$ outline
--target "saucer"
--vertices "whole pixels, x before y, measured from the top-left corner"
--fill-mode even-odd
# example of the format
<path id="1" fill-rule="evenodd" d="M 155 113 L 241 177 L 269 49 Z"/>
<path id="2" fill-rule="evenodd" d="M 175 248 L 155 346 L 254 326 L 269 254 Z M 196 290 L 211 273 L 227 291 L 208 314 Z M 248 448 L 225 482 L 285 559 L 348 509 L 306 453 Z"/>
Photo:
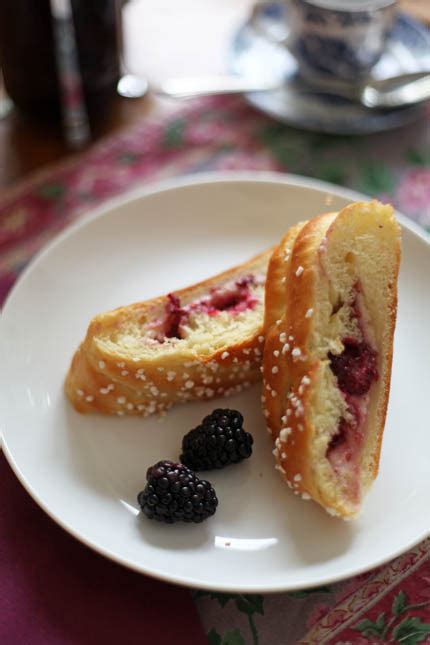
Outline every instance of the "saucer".
<path id="1" fill-rule="evenodd" d="M 373 111 L 342 98 L 326 95 L 318 92 L 305 94 L 300 92 L 293 82 L 298 69 L 294 56 L 282 46 L 269 41 L 247 21 L 238 31 L 233 40 L 229 55 L 229 71 L 254 81 L 263 80 L 284 83 L 280 89 L 266 92 L 245 94 L 247 101 L 256 108 L 278 120 L 303 129 L 334 134 L 367 134 L 399 127 L 420 118 L 426 109 L 421 105 L 392 110 Z M 385 52 L 373 70 L 373 79 L 381 79 L 405 73 L 430 70 L 430 32 L 423 25 L 399 12 Z M 266 29 L 279 37 L 283 31 L 284 12 L 288 9 L 280 2 L 274 2 L 259 10 Z"/>

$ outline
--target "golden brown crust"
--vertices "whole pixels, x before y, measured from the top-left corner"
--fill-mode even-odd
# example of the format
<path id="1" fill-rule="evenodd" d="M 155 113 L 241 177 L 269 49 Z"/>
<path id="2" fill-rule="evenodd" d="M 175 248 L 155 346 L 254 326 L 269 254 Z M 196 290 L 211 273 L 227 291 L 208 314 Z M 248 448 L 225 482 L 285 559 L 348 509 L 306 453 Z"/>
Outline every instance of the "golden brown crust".
<path id="1" fill-rule="evenodd" d="M 313 379 L 314 367 L 306 354 L 311 318 L 306 316 L 307 312 L 315 306 L 314 297 L 314 288 L 316 277 L 315 260 L 322 237 L 336 214 L 328 214 L 313 218 L 298 230 L 294 242 L 292 252 L 286 262 L 283 258 L 283 248 L 273 255 L 269 264 L 268 276 L 277 273 L 286 277 L 284 294 L 270 281 L 266 280 L 266 290 L 269 294 L 269 299 L 278 300 L 276 309 L 283 312 L 280 322 L 276 322 L 269 328 L 265 327 L 266 338 L 263 365 L 264 398 L 263 402 L 268 427 L 277 445 L 276 455 L 279 469 L 287 482 L 297 493 L 309 494 L 318 502 L 319 494 L 314 484 L 310 454 L 313 431 L 308 421 L 305 411 L 309 403 L 308 398 L 309 386 Z M 280 437 L 281 429 L 289 429 L 288 435 L 288 453 Z M 311 381 L 300 391 L 303 377 L 307 377 Z M 293 356 L 293 350 L 300 350 L 299 356 Z M 288 239 L 286 235 L 282 247 Z"/>
<path id="2" fill-rule="evenodd" d="M 196 400 L 207 400 L 236 393 L 261 379 L 260 367 L 262 358 L 263 336 L 258 335 L 234 346 L 215 352 L 210 356 L 179 364 L 167 363 L 167 367 L 159 367 L 166 364 L 164 360 L 159 361 L 157 366 L 153 365 L 140 368 L 141 363 L 134 364 L 127 361 L 115 362 L 98 354 L 92 356 L 82 344 L 75 354 L 65 383 L 66 393 L 76 409 L 81 413 L 96 412 L 107 414 L 146 416 L 157 412 L 162 414 L 174 403 Z M 97 369 L 96 364 L 98 360 L 104 363 L 103 369 Z M 231 370 L 237 367 L 237 372 Z"/>
<path id="3" fill-rule="evenodd" d="M 167 297 L 163 296 L 146 301 L 135 303 L 97 316 L 91 321 L 85 339 L 74 355 L 65 383 L 65 392 L 75 407 L 80 413 L 97 412 L 106 414 L 146 416 L 155 412 L 162 413 L 174 403 L 192 400 L 206 400 L 235 393 L 259 380 L 264 339 L 262 335 L 263 321 L 257 331 L 234 344 L 227 344 L 210 354 L 200 355 L 179 348 L 170 354 L 162 352 L 153 359 L 141 359 L 105 351 L 97 341 L 98 335 L 122 326 L 131 320 L 145 322 L 151 316 L 151 312 L 165 305 Z M 207 280 L 175 292 L 182 302 L 187 302 L 225 281 L 245 274 L 250 268 L 259 267 L 265 272 L 272 248 L 246 262 Z"/>
<path id="4" fill-rule="evenodd" d="M 275 442 L 276 467 L 294 493 L 307 499 L 311 497 L 331 513 L 345 517 L 354 515 L 354 511 L 340 500 L 329 499 L 319 485 L 313 468 L 311 447 L 315 435 L 309 416 L 311 392 L 316 385 L 316 373 L 320 362 L 308 354 L 313 313 L 318 304 L 316 300 L 315 287 L 318 276 L 320 248 L 329 235 L 329 230 L 340 214 L 328 213 L 313 219 L 295 231 L 291 254 L 285 261 L 284 252 L 287 244 L 291 245 L 291 234 L 287 235 L 273 254 L 269 264 L 266 286 L 266 301 L 276 313 L 277 320 L 267 314 L 265 320 L 265 345 L 263 365 L 263 393 L 262 402 L 268 429 Z M 381 394 L 379 426 L 376 430 L 378 439 L 373 455 L 371 479 L 377 475 L 390 385 L 392 352 L 397 300 L 397 275 L 392 284 L 392 298 L 388 333 L 390 340 L 388 350 L 384 358 L 385 368 Z M 357 207 L 352 204 L 341 211 L 342 217 L 347 217 L 351 209 Z M 397 270 L 400 262 L 400 251 L 398 247 L 397 252 Z"/>
<path id="5" fill-rule="evenodd" d="M 281 393 L 288 393 L 290 388 L 299 387 L 298 379 L 307 374 L 311 366 L 305 358 L 304 350 L 309 336 L 311 319 L 305 315 L 314 303 L 314 286 L 316 275 L 314 269 L 314 254 L 317 250 L 321 234 L 320 227 L 327 227 L 326 217 L 330 215 L 316 217 L 298 228 L 295 232 L 292 251 L 285 260 L 284 248 L 291 243 L 290 234 L 284 237 L 279 248 L 273 255 L 269 263 L 268 276 L 266 283 L 266 303 L 271 302 L 279 317 L 272 323 L 266 313 L 265 328 L 266 340 L 263 367 L 263 377 L 266 383 L 266 388 L 269 393 L 268 385 L 277 394 L 268 396 L 264 393 L 266 399 L 267 423 L 275 432 L 285 411 L 286 397 Z M 278 276 L 277 281 L 285 277 L 282 290 L 273 280 L 274 275 Z M 294 348 L 301 351 L 300 360 L 293 359 L 292 352 Z M 299 276 L 295 275 L 299 267 L 303 267 L 303 271 Z M 273 374 L 274 367 L 279 369 Z"/>
<path id="6" fill-rule="evenodd" d="M 273 252 L 270 259 L 267 272 L 265 295 L 265 311 L 264 328 L 267 329 L 281 317 L 284 311 L 285 298 L 287 289 L 286 284 L 286 267 L 290 260 L 292 247 L 298 234 L 306 222 L 300 222 L 290 228 Z"/>

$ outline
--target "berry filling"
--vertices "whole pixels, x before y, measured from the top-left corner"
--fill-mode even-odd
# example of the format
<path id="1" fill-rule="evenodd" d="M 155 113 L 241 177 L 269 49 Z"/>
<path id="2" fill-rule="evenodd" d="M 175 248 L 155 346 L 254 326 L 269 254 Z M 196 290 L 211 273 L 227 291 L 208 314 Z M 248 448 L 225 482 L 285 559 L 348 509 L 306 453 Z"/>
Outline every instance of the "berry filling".
<path id="1" fill-rule="evenodd" d="M 338 473 L 347 463 L 352 465 L 359 452 L 364 437 L 363 432 L 363 422 L 366 418 L 366 414 L 363 415 L 355 404 L 350 400 L 348 419 L 342 418 L 339 423 L 337 431 L 329 443 L 326 455 L 334 468 Z"/>
<path id="2" fill-rule="evenodd" d="M 347 435 L 348 425 L 345 419 L 341 419 L 339 424 L 337 433 L 333 436 L 328 446 L 327 451 L 327 457 L 330 458 L 333 453 L 340 448 L 342 448 L 346 445 L 347 441 Z M 349 454 L 346 460 L 349 460 Z"/>
<path id="3" fill-rule="evenodd" d="M 357 322 L 361 335 L 362 341 L 348 336 L 343 339 L 343 351 L 337 355 L 329 353 L 330 368 L 336 377 L 338 386 L 343 395 L 348 407 L 345 417 L 340 419 L 338 427 L 327 448 L 326 456 L 336 474 L 343 477 L 352 499 L 359 500 L 360 492 L 359 464 L 364 441 L 369 401 L 369 391 L 373 383 L 378 380 L 377 353 L 366 340 L 364 319 L 361 313 L 358 298 L 360 291 L 358 284 L 356 289 L 357 295 L 352 305 L 352 315 Z"/>
<path id="4" fill-rule="evenodd" d="M 342 353 L 338 355 L 329 354 L 330 364 L 332 371 L 336 375 L 339 388 L 346 394 L 362 396 L 368 392 L 373 382 L 377 380 L 378 374 L 376 363 L 377 353 L 364 341 L 359 341 L 353 338 L 345 338 L 343 341 L 344 349 Z"/>
<path id="5" fill-rule="evenodd" d="M 338 430 L 331 440 L 327 449 L 326 455 L 336 475 L 342 478 L 348 489 L 348 493 L 352 501 L 358 502 L 360 498 L 359 457 L 363 443 L 363 425 L 360 418 L 353 417 L 349 420 L 342 418 L 339 423 Z"/>
<path id="6" fill-rule="evenodd" d="M 167 338 L 181 338 L 180 333 L 180 327 L 183 317 L 186 316 L 186 312 L 181 307 L 179 298 L 173 294 L 167 294 L 168 303 L 166 305 L 166 316 L 164 326 L 164 336 Z"/>
<path id="7" fill-rule="evenodd" d="M 167 338 L 183 338 L 183 328 L 188 322 L 191 313 L 203 313 L 212 316 L 224 311 L 235 314 L 254 308 L 259 301 L 258 297 L 253 293 L 253 289 L 259 284 L 254 275 L 250 274 L 232 283 L 228 283 L 222 287 L 216 287 L 211 290 L 208 296 L 187 305 L 182 306 L 179 297 L 174 294 L 168 294 L 165 310 L 165 317 L 160 326 L 159 320 L 154 326 L 161 327 L 161 332 L 154 336 L 156 341 L 163 342 Z"/>
<path id="8" fill-rule="evenodd" d="M 257 284 L 254 275 L 248 275 L 235 282 L 233 285 L 219 288 L 214 288 L 211 292 L 209 298 L 201 300 L 196 306 L 199 310 L 201 306 L 208 314 L 213 315 L 221 311 L 228 311 L 236 313 L 254 308 L 258 300 L 252 293 L 251 288 Z"/>
<path id="9" fill-rule="evenodd" d="M 349 495 L 356 503 L 360 500 L 360 493 L 359 461 L 364 441 L 365 426 L 367 418 L 368 396 L 358 397 L 347 395 L 348 409 L 348 418 L 342 418 L 339 423 L 337 431 L 331 439 L 326 452 L 326 456 L 337 476 L 341 477 L 347 486 Z"/>
<path id="10" fill-rule="evenodd" d="M 366 396 L 373 382 L 377 380 L 378 376 L 376 364 L 377 354 L 368 343 L 350 338 L 344 338 L 344 351 L 339 355 L 329 354 L 331 368 L 337 379 L 339 388 L 343 393 L 348 406 L 348 420 L 342 418 L 339 423 L 338 429 L 329 444 L 326 455 L 336 472 L 353 462 L 357 465 L 361 446 L 364 438 L 363 429 L 367 414 L 368 397 Z"/>

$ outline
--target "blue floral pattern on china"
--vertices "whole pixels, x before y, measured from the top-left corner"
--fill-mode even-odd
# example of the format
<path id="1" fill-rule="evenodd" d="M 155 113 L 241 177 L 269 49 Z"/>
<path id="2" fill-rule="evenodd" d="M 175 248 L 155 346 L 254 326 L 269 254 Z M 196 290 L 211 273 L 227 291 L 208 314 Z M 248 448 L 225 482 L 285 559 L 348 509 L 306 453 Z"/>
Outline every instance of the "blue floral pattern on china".
<path id="1" fill-rule="evenodd" d="M 232 42 L 229 63 L 230 71 L 255 81 L 272 79 L 283 84 L 279 90 L 250 94 L 245 97 L 253 106 L 278 120 L 308 130 L 338 134 L 366 134 L 395 128 L 418 119 L 423 113 L 426 107 L 416 106 L 394 110 L 372 111 L 348 100 L 320 93 L 301 94 L 293 82 L 298 73 L 297 61 L 287 49 L 275 44 L 257 32 L 251 24 L 247 23 L 239 29 Z M 383 55 L 372 70 L 372 78 L 382 79 L 404 73 L 430 70 L 430 31 L 420 23 L 402 13 L 398 13 Z M 285 2 L 272 2 L 264 8 L 263 15 L 267 29 L 278 35 L 288 18 Z"/>
<path id="2" fill-rule="evenodd" d="M 329 9 L 325 6 L 314 5 L 311 0 L 289 0 L 287 14 L 291 29 L 285 41 L 288 47 L 296 57 L 303 75 L 310 74 L 327 75 L 349 81 L 368 74 L 383 53 L 386 42 L 394 22 L 394 3 L 390 0 L 385 4 L 364 9 L 350 9 L 347 1 L 344 9 Z"/>
<path id="3" fill-rule="evenodd" d="M 333 76 L 336 78 L 343 78 L 348 80 L 357 76 L 365 75 L 370 67 L 371 69 L 380 57 L 379 52 L 362 47 L 359 51 L 343 40 L 333 38 L 329 39 L 311 34 L 305 39 L 300 40 L 296 48 L 296 54 L 301 60 L 305 64 L 314 71 Z"/>

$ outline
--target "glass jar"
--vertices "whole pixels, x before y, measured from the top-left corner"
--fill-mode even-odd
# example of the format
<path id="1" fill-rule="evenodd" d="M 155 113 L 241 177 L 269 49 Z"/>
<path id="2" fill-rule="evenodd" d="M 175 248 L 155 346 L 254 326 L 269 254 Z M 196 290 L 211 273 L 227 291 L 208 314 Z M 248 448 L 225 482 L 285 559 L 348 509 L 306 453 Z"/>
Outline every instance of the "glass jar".
<path id="1" fill-rule="evenodd" d="M 32 115 L 48 119 L 60 119 L 61 105 L 54 42 L 50 0 L 0 0 L 0 63 L 7 92 L 15 105 L 23 111 Z M 115 93 L 117 83 L 120 77 L 121 20 L 120 7 L 117 0 L 72 0 L 73 19 L 77 45 L 79 65 L 86 104 L 90 117 L 99 116 Z"/>

